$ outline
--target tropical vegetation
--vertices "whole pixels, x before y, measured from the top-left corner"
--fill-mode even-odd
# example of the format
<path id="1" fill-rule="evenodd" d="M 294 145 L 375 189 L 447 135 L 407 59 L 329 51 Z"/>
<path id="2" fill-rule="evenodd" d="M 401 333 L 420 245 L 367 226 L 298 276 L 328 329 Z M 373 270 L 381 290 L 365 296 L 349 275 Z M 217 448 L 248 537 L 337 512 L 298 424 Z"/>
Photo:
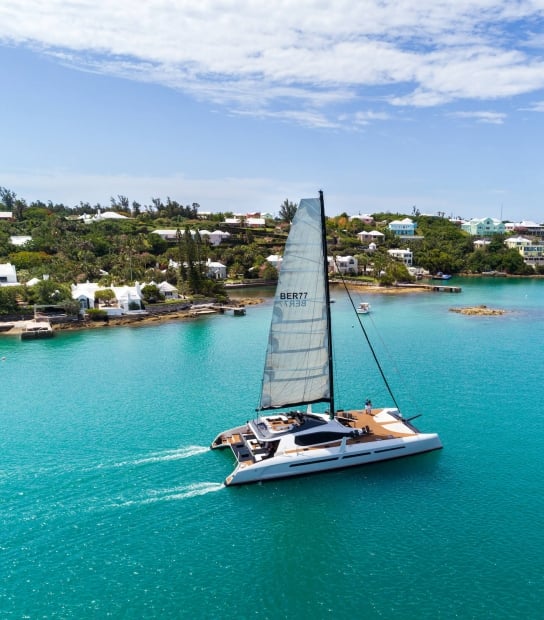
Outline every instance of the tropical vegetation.
<path id="1" fill-rule="evenodd" d="M 226 217 L 233 217 L 231 212 L 217 213 L 201 217 L 198 202 L 184 205 L 170 198 L 152 198 L 150 204 L 142 205 L 123 196 L 112 197 L 108 206 L 81 202 L 74 206 L 38 201 L 26 202 L 9 189 L 0 187 L 0 210 L 12 212 L 12 219 L 0 221 L 0 263 L 11 263 L 16 267 L 19 282 L 24 284 L 33 278 L 40 279 L 36 286 L 0 287 L 0 312 L 15 310 L 22 303 L 70 303 L 70 284 L 88 281 L 98 282 L 105 287 L 99 294 L 107 300 L 109 285 L 148 283 L 143 296 L 150 303 L 161 298 L 156 284 L 166 280 L 187 296 L 225 296 L 224 283 L 209 277 L 204 268 L 207 259 L 226 264 L 229 279 L 242 280 L 256 279 L 273 280 L 277 277 L 276 269 L 265 259 L 271 254 L 281 254 L 296 205 L 287 199 L 279 207 L 279 217 L 267 220 L 265 229 L 250 229 L 242 225 L 228 228 L 229 240 L 213 247 L 198 231 L 220 229 Z M 495 236 L 485 250 L 475 250 L 470 236 L 445 218 L 411 214 L 421 239 L 409 241 L 415 264 L 431 272 L 474 273 L 495 270 L 515 274 L 535 273 L 533 269 L 524 264 L 519 252 L 504 247 L 502 236 Z M 375 213 L 372 228 L 344 213 L 328 219 L 327 229 L 331 254 L 356 256 L 362 269 L 362 279 L 379 278 L 382 284 L 411 279 L 404 265 L 392 259 L 387 250 L 404 244 L 387 229 L 388 222 L 406 216 L 398 213 Z M 374 253 L 359 243 L 356 233 L 376 227 L 384 234 L 384 241 Z M 81 216 L 91 217 L 109 210 L 125 215 L 126 219 L 82 220 Z M 177 231 L 175 241 L 169 242 L 153 231 L 158 229 L 173 229 Z M 12 244 L 11 237 L 27 235 L 32 239 L 22 246 Z"/>

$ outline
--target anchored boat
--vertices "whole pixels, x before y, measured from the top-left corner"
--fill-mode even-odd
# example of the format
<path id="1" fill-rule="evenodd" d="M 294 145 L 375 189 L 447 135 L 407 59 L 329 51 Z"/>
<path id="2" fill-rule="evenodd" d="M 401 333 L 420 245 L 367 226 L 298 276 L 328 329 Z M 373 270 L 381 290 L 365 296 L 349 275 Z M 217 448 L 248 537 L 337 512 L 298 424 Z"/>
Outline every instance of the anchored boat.
<path id="1" fill-rule="evenodd" d="M 357 306 L 356 311 L 358 314 L 367 314 L 369 313 L 371 308 L 370 303 L 366 302 L 362 302 Z"/>
<path id="2" fill-rule="evenodd" d="M 212 449 L 230 448 L 236 460 L 235 470 L 224 480 L 227 486 L 320 472 L 381 461 L 428 452 L 442 447 L 438 434 L 421 434 L 395 407 L 335 410 L 331 337 L 331 316 L 327 264 L 327 253 L 323 192 L 318 198 L 303 199 L 296 212 L 286 244 L 275 297 L 263 378 L 258 417 L 218 435 L 211 444 Z M 312 404 L 327 403 L 330 411 L 324 413 L 312 412 Z M 279 408 L 289 410 L 278 413 Z"/>

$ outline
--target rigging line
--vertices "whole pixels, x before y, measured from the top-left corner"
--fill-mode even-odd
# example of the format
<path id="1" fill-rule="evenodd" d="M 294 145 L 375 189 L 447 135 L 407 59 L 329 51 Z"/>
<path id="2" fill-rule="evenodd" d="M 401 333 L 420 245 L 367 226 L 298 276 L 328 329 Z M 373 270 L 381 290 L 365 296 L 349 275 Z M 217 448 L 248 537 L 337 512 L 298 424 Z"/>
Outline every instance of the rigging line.
<path id="1" fill-rule="evenodd" d="M 396 407 L 400 413 L 400 408 L 395 397 L 383 370 L 370 339 L 359 314 L 356 312 L 356 308 L 351 294 L 341 271 L 338 269 L 341 281 L 347 294 L 358 321 L 377 366 L 383 381 Z M 334 256 L 334 260 L 336 264 L 336 259 Z"/>
<path id="2" fill-rule="evenodd" d="M 417 400 L 415 397 L 411 387 L 407 381 L 404 374 L 401 371 L 387 343 L 383 338 L 380 331 L 377 328 L 372 317 L 372 313 L 368 317 L 370 321 L 376 328 L 376 334 L 379 341 L 384 349 L 396 375 L 401 382 L 403 387 L 403 394 L 406 396 L 406 400 L 409 400 L 414 408 L 417 408 Z"/>

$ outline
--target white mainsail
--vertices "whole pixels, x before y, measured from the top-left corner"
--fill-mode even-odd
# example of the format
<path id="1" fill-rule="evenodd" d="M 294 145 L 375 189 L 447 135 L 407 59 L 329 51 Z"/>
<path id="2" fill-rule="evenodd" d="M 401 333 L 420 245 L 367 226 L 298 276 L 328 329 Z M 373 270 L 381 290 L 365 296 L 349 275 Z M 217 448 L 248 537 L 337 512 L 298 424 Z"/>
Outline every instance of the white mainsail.
<path id="1" fill-rule="evenodd" d="M 302 199 L 296 212 L 286 244 L 275 297 L 263 378 L 260 409 L 266 409 L 327 401 L 331 401 L 331 388 L 329 378 L 329 340 L 328 305 L 320 198 Z"/>

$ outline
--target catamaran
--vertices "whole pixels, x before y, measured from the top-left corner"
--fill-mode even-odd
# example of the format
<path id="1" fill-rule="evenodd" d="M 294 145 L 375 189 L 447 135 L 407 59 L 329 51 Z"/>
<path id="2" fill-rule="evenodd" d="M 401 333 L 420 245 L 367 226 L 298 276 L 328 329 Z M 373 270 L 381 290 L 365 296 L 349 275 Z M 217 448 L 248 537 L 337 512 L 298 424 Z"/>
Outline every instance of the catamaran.
<path id="1" fill-rule="evenodd" d="M 430 452 L 441 448 L 442 444 L 437 433 L 421 434 L 410 421 L 403 417 L 398 408 L 389 407 L 342 410 L 335 410 L 331 334 L 331 319 L 324 200 L 322 191 L 319 197 L 301 200 L 292 223 L 286 244 L 275 296 L 257 418 L 221 433 L 211 443 L 211 449 L 230 448 L 236 460 L 235 470 L 225 479 L 225 485 L 235 485 L 321 472 Z M 312 411 L 312 405 L 323 402 L 329 411 L 322 413 Z"/>

